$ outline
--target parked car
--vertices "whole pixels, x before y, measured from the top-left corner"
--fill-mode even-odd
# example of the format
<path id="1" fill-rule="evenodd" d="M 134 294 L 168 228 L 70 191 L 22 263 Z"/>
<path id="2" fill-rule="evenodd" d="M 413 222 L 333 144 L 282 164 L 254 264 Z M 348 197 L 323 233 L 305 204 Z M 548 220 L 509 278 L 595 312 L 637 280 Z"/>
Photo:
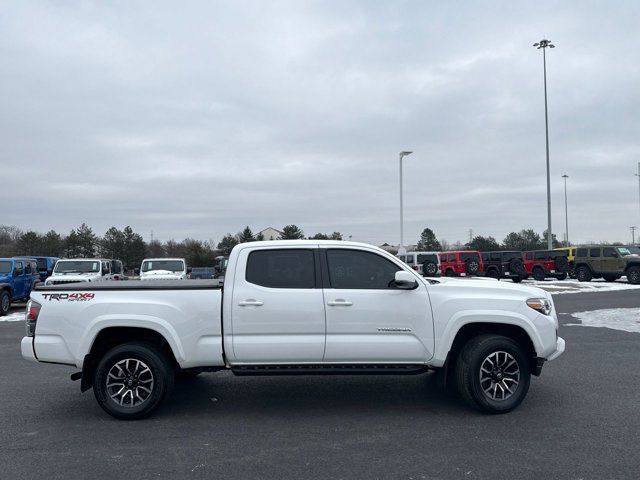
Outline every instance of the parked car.
<path id="1" fill-rule="evenodd" d="M 479 251 L 465 250 L 461 251 L 440 252 L 441 271 L 443 276 L 474 276 L 483 274 L 484 270 L 481 255 Z"/>
<path id="2" fill-rule="evenodd" d="M 437 277 L 441 275 L 440 271 L 441 271 L 440 257 L 438 252 L 408 252 L 405 254 L 397 255 L 397 257 L 423 276 L 430 277 Z"/>
<path id="3" fill-rule="evenodd" d="M 140 280 L 182 280 L 187 278 L 187 275 L 192 271 L 187 266 L 184 258 L 149 258 L 143 260 L 140 269 Z"/>
<path id="4" fill-rule="evenodd" d="M 229 259 L 229 257 L 225 256 L 219 256 L 215 258 L 215 262 L 214 267 L 216 271 L 214 278 L 220 279 L 224 279 Z"/>
<path id="5" fill-rule="evenodd" d="M 582 282 L 589 282 L 593 278 L 603 278 L 608 282 L 612 282 L 626 275 L 628 282 L 632 284 L 640 284 L 640 256 L 633 254 L 627 247 L 611 246 L 592 246 L 588 247 L 578 247 L 576 251 L 575 264 L 575 271 L 577 279 Z"/>
<path id="6" fill-rule="evenodd" d="M 516 283 L 521 282 L 526 275 L 526 271 L 523 262 L 523 254 L 519 251 L 493 251 L 489 252 L 481 252 L 485 276 L 498 279 L 509 278 Z"/>
<path id="7" fill-rule="evenodd" d="M 56 262 L 52 275 L 46 279 L 45 285 L 59 285 L 75 283 L 95 282 L 119 279 L 124 276 L 122 263 L 120 260 L 92 258 L 80 258 L 76 259 L 61 259 Z"/>
<path id="8" fill-rule="evenodd" d="M 527 395 L 531 375 L 540 375 L 544 363 L 561 355 L 566 343 L 558 335 L 558 320 L 551 295 L 541 289 L 499 282 L 472 282 L 448 278 L 426 279 L 385 250 L 369 245 L 343 241 L 304 240 L 239 243 L 229 257 L 225 286 L 213 281 L 118 282 L 36 288 L 27 310 L 27 334 L 21 341 L 21 353 L 27 360 L 72 365 L 80 369 L 71 379 L 81 379 L 81 391 L 93 388 L 96 400 L 108 414 L 121 419 L 136 419 L 152 414 L 171 390 L 176 372 L 231 370 L 235 375 L 331 374 L 412 374 L 439 369 L 442 379 L 454 379 L 463 398 L 474 407 L 489 413 L 505 413 L 517 407 Z"/>
<path id="9" fill-rule="evenodd" d="M 0 258 L 0 316 L 6 315 L 9 311 L 13 302 L 20 301 L 28 301 L 33 288 L 40 282 L 38 271 L 37 261 L 33 258 L 15 257 L 13 258 Z"/>
<path id="10" fill-rule="evenodd" d="M 193 279 L 211 279 L 215 278 L 216 269 L 213 267 L 192 267 L 190 275 L 189 273 L 188 278 Z"/>
<path id="11" fill-rule="evenodd" d="M 527 251 L 523 252 L 524 267 L 526 272 L 527 277 L 532 276 L 535 280 L 540 281 L 550 277 L 560 280 L 564 280 L 568 277 L 569 267 L 566 252 L 554 250 L 538 250 L 534 251 Z"/>
<path id="12" fill-rule="evenodd" d="M 48 277 L 52 275 L 55 264 L 59 259 L 58 257 L 38 256 L 34 256 L 37 262 L 38 266 L 38 273 L 41 281 L 44 282 Z"/>

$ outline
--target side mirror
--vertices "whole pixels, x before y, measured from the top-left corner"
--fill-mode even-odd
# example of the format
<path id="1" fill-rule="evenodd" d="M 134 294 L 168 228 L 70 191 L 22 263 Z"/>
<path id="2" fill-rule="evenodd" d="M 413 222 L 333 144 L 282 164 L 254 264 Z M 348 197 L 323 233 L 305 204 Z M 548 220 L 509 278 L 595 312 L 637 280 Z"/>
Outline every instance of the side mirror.
<path id="1" fill-rule="evenodd" d="M 140 268 L 134 268 L 134 273 L 136 276 L 140 275 Z"/>
<path id="2" fill-rule="evenodd" d="M 418 287 L 418 283 L 414 276 L 410 273 L 405 271 L 397 271 L 394 278 L 394 282 L 397 288 L 402 289 L 410 290 L 414 289 Z"/>

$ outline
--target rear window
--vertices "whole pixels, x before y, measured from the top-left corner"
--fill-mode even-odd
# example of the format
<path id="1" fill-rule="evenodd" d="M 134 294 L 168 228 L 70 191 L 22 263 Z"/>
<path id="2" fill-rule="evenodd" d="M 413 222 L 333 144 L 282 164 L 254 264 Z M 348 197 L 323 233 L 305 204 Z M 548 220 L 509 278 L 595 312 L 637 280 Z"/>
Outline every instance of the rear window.
<path id="1" fill-rule="evenodd" d="M 37 261 L 37 266 L 39 271 L 47 271 L 47 260 L 43 258 L 38 258 Z"/>
<path id="2" fill-rule="evenodd" d="M 0 261 L 0 274 L 4 274 L 12 272 L 11 271 L 11 262 L 9 261 Z"/>
<path id="3" fill-rule="evenodd" d="M 454 262 L 456 261 L 455 254 L 448 254 L 447 257 L 447 262 Z"/>
<path id="4" fill-rule="evenodd" d="M 543 251 L 541 252 L 535 252 L 534 255 L 535 260 L 545 260 L 550 258 L 550 256 L 549 252 Z"/>
<path id="5" fill-rule="evenodd" d="M 574 256 L 582 257 L 586 257 L 587 255 L 588 250 L 585 248 L 578 248 L 576 251 L 576 255 Z"/>
<path id="6" fill-rule="evenodd" d="M 438 258 L 436 254 L 418 254 L 417 262 L 418 264 L 422 264 L 426 262 L 431 262 L 438 263 Z"/>
<path id="7" fill-rule="evenodd" d="M 589 249 L 589 256 L 593 258 L 598 257 L 600 257 L 600 249 L 598 248 L 593 248 Z"/>
<path id="8" fill-rule="evenodd" d="M 266 287 L 275 288 L 310 289 L 315 287 L 315 269 L 314 254 L 312 250 L 294 249 L 284 250 L 257 250 L 250 253 L 248 258 L 246 270 L 246 280 L 251 283 Z"/>
<path id="9" fill-rule="evenodd" d="M 460 254 L 460 258 L 462 262 L 464 262 L 469 259 L 480 260 L 480 255 L 476 252 L 465 252 Z"/>

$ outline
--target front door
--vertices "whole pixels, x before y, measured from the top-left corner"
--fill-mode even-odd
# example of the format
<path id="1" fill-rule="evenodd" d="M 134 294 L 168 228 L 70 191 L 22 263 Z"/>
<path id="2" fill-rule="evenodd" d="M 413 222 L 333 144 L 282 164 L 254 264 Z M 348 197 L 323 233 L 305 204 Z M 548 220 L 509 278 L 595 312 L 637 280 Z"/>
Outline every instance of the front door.
<path id="1" fill-rule="evenodd" d="M 20 261 L 15 261 L 14 264 L 13 277 L 12 281 L 13 289 L 13 295 L 14 299 L 19 299 L 25 297 L 25 267 L 24 262 Z"/>
<path id="2" fill-rule="evenodd" d="M 285 249 L 270 248 L 249 251 L 243 250 L 239 253 L 232 294 L 232 317 L 233 351 L 236 363 L 251 364 L 266 363 L 275 364 L 298 363 L 321 363 L 324 354 L 325 342 L 325 310 L 318 263 L 318 249 L 306 247 L 296 248 L 289 247 Z"/>
<path id="3" fill-rule="evenodd" d="M 328 363 L 361 363 L 374 364 L 397 363 L 424 363 L 432 357 L 434 345 L 433 323 L 427 289 L 421 281 L 415 290 L 402 290 L 395 287 L 394 280 L 395 273 L 404 268 L 374 251 L 351 248 L 329 248 L 320 250 L 325 253 L 329 288 L 325 288 L 327 335 L 324 361 Z"/>

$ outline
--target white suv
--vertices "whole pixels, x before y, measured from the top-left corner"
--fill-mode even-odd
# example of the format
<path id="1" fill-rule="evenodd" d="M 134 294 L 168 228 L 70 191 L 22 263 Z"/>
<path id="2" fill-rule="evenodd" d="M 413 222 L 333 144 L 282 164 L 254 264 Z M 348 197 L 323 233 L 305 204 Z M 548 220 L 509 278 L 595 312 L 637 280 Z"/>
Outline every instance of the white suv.
<path id="1" fill-rule="evenodd" d="M 143 260 L 140 269 L 140 280 L 181 280 L 186 279 L 190 269 L 187 269 L 185 258 L 149 258 Z"/>
<path id="2" fill-rule="evenodd" d="M 408 252 L 405 254 L 397 255 L 399 259 L 421 274 L 426 277 L 438 277 L 441 273 L 441 267 L 440 258 L 437 252 Z"/>
<path id="3" fill-rule="evenodd" d="M 85 282 L 92 282 L 108 280 L 118 280 L 125 277 L 121 260 L 107 259 L 93 259 L 79 258 L 77 259 L 62 259 L 57 261 L 50 277 L 46 279 L 45 285 L 58 285 Z"/>

